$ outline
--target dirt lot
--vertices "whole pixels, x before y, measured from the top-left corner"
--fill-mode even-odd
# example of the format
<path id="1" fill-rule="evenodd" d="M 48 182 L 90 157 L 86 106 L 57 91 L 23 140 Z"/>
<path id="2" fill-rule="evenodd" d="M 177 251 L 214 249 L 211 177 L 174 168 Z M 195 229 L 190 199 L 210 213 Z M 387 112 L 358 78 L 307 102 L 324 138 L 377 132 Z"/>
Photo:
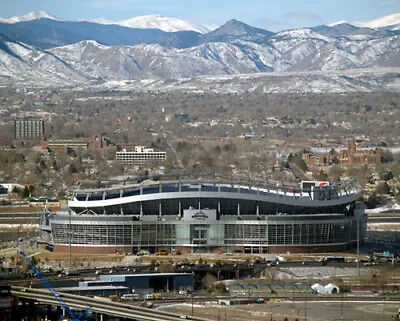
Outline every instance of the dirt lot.
<path id="1" fill-rule="evenodd" d="M 193 315 L 199 316 L 215 320 L 244 321 L 257 321 L 261 320 L 292 321 L 302 321 L 306 320 L 321 321 L 348 320 L 361 321 L 390 321 L 397 312 L 400 306 L 400 302 L 342 302 L 271 302 L 263 304 L 259 304 L 228 306 L 218 306 L 216 302 L 200 305 L 195 302 L 193 308 Z M 192 308 L 191 304 L 179 304 L 160 307 L 160 309 L 185 315 L 192 315 Z"/>

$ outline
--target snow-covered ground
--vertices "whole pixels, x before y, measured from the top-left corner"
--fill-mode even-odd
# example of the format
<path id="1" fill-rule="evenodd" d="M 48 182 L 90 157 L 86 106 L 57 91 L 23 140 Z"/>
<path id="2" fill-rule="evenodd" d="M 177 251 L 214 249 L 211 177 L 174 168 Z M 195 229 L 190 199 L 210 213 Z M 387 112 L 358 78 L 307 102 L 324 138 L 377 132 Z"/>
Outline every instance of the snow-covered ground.
<path id="1" fill-rule="evenodd" d="M 20 230 L 27 229 L 38 228 L 38 224 L 0 224 L 0 230 L 9 229 L 22 229 Z"/>
<path id="2" fill-rule="evenodd" d="M 394 203 L 393 205 L 388 206 L 388 205 L 372 209 L 367 209 L 364 211 L 368 214 L 381 213 L 387 212 L 393 210 L 400 210 L 400 205 L 398 203 Z"/>
<path id="3" fill-rule="evenodd" d="M 282 268 L 277 272 L 276 277 L 279 279 L 303 279 L 312 278 L 327 279 L 333 277 L 351 277 L 357 275 L 357 268 L 339 268 L 332 266 L 321 266 L 315 267 L 311 266 L 301 267 L 294 267 Z"/>

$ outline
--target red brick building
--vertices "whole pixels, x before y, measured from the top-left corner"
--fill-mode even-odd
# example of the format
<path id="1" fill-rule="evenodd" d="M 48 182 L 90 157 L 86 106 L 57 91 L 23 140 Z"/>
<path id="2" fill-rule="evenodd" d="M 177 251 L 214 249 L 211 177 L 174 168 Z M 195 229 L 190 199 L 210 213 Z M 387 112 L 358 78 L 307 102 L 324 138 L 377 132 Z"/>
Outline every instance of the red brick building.
<path id="1" fill-rule="evenodd" d="M 339 154 L 339 162 L 342 164 L 356 165 L 369 164 L 381 164 L 381 159 L 383 155 L 383 150 L 379 149 L 372 150 L 370 149 L 361 150 L 357 150 L 357 146 L 354 138 L 348 145 L 347 150 L 341 150 Z"/>

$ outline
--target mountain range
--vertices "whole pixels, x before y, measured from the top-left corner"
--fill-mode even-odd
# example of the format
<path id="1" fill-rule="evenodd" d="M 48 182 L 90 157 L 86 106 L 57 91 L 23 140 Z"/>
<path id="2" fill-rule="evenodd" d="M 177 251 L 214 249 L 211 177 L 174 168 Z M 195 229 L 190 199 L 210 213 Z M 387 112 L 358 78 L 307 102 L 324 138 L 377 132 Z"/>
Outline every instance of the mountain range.
<path id="1" fill-rule="evenodd" d="M 86 20 L 80 20 L 84 22 L 89 22 L 106 25 L 117 25 L 125 27 L 141 29 L 159 29 L 166 32 L 187 31 L 194 31 L 200 33 L 207 33 L 217 28 L 217 25 L 198 25 L 188 21 L 176 18 L 164 17 L 160 15 L 148 15 L 146 16 L 140 16 L 116 22 L 101 18 Z M 34 12 L 21 16 L 16 16 L 9 19 L 0 18 L 0 23 L 5 23 L 12 24 L 20 22 L 37 20 L 40 19 L 48 19 L 61 21 L 65 21 L 46 12 L 42 11 Z M 78 21 L 68 21 L 71 22 L 80 22 Z"/>
<path id="2" fill-rule="evenodd" d="M 149 79 L 169 80 L 174 81 L 199 77 L 265 73 L 276 72 L 303 73 L 366 68 L 400 68 L 400 30 L 396 30 L 396 14 L 386 19 L 391 25 L 377 28 L 361 27 L 345 23 L 282 31 L 275 33 L 248 25 L 236 20 L 231 20 L 214 30 L 202 29 L 198 26 L 190 27 L 177 19 L 154 16 L 141 17 L 127 20 L 125 26 L 105 22 L 101 23 L 85 21 L 63 21 L 43 12 L 17 19 L 13 18 L 0 23 L 0 85 L 70 86 L 99 84 L 114 81 L 143 81 Z M 342 77 L 342 81 L 355 88 L 373 88 L 365 84 L 359 87 L 362 78 L 352 77 Z M 391 90 L 398 90 L 396 76 L 387 77 Z M 157 28 L 161 22 L 163 30 Z M 270 77 L 265 77 L 266 81 L 272 81 Z"/>

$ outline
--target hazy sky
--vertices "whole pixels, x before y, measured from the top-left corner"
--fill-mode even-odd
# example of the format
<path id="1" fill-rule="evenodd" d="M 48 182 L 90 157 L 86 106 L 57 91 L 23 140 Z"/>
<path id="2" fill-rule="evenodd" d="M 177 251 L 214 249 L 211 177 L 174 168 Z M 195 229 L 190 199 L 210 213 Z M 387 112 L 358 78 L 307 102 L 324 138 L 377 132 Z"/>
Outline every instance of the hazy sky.
<path id="1" fill-rule="evenodd" d="M 252 25 L 276 31 L 289 28 L 327 24 L 341 20 L 345 20 L 349 22 L 369 20 L 395 13 L 400 13 L 400 0 L 278 0 L 274 1 L 266 0 L 126 0 L 0 0 L 0 16 L 4 18 L 23 15 L 33 11 L 45 11 L 62 19 L 71 20 L 102 18 L 115 21 L 123 20 L 136 16 L 154 14 L 185 19 L 196 23 L 200 23 L 221 25 L 228 20 L 233 18 Z"/>

